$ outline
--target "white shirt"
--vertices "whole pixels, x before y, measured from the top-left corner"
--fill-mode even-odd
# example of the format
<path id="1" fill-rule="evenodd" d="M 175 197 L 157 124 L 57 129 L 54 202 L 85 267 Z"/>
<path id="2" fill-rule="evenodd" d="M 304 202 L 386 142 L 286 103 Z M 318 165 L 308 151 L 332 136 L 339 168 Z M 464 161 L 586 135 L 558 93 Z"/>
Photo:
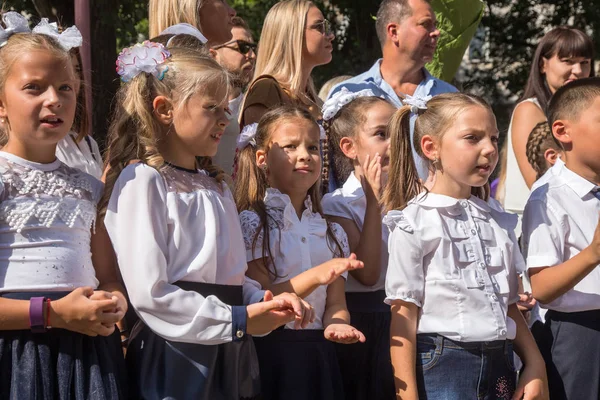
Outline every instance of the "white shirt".
<path id="1" fill-rule="evenodd" d="M 348 219 L 354 221 L 359 231 L 362 231 L 367 203 L 363 188 L 360 182 L 352 172 L 343 186 L 331 193 L 326 194 L 322 200 L 322 206 L 325 214 Z M 388 262 L 388 255 L 387 242 L 389 231 L 386 226 L 382 226 L 381 257 L 381 274 L 377 283 L 371 287 L 365 286 L 349 275 L 346 284 L 346 292 L 371 292 L 385 289 L 385 279 Z"/>
<path id="2" fill-rule="evenodd" d="M 205 297 L 195 292 L 182 290 L 172 283 L 183 281 L 233 285 L 244 285 L 244 300 L 246 304 L 260 300 L 263 295 L 256 282 L 246 280 L 245 273 L 247 268 L 243 248 L 243 241 L 234 201 L 226 185 L 220 185 L 202 171 L 188 172 L 165 166 L 158 171 L 150 166 L 140 163 L 126 167 L 116 181 L 105 218 L 105 224 L 117 255 L 119 267 L 132 304 L 140 318 L 157 334 L 169 340 L 203 344 L 216 344 L 232 341 L 232 308 L 214 296 Z"/>
<path id="3" fill-rule="evenodd" d="M 531 195 L 526 205 L 523 220 L 523 247 L 528 269 L 540 267 L 550 267 L 561 264 L 578 254 L 591 243 L 598 221 L 600 202 L 591 192 L 596 186 L 567 168 L 558 164 L 551 168 L 551 174 L 547 182 L 536 189 Z M 569 291 L 548 304 L 541 304 L 546 308 L 563 312 L 576 312 L 596 309 L 600 309 L 600 270 L 595 268 Z"/>
<path id="4" fill-rule="evenodd" d="M 530 191 L 519 168 L 513 148 L 512 129 L 514 114 L 513 112 L 507 134 L 507 160 L 505 184 L 504 208 L 509 212 L 515 213 L 521 217 Z M 518 104 L 517 107 L 524 102 L 530 102 L 542 108 L 536 98 L 529 98 Z M 521 234 L 521 228 L 519 223 L 516 230 L 517 236 Z"/>
<path id="5" fill-rule="evenodd" d="M 465 200 L 430 193 L 421 194 L 411 201 L 403 211 L 391 210 L 383 220 L 391 231 L 389 242 L 389 262 L 386 283 L 386 304 L 398 299 L 420 306 L 417 333 L 436 333 L 453 340 L 467 342 L 512 339 L 516 336 L 516 323 L 507 316 L 508 306 L 518 300 L 518 286 L 517 269 L 525 267 L 513 230 L 516 224 L 516 216 L 494 210 L 484 201 L 475 197 Z"/>
<path id="6" fill-rule="evenodd" d="M 312 204 L 309 197 L 305 200 L 305 209 L 300 220 L 288 196 L 271 187 L 267 191 L 264 201 L 270 216 L 269 223 L 269 231 L 270 249 L 278 276 L 272 282 L 276 284 L 287 281 L 303 272 L 339 256 L 347 257 L 349 253 L 347 237 L 341 226 L 335 223 L 329 224 L 337 240 L 342 247 L 343 255 L 337 254 L 336 244 L 327 239 L 327 222 L 319 213 L 313 212 Z M 244 210 L 239 216 L 244 236 L 248 262 L 268 256 L 262 254 L 262 245 L 263 229 L 260 232 L 253 248 L 254 239 L 260 227 L 260 218 L 254 211 Z M 304 299 L 313 306 L 315 313 L 315 321 L 309 324 L 305 329 L 323 329 L 323 317 L 325 309 L 327 293 L 327 285 L 321 285 Z M 293 323 L 288 323 L 285 328 L 293 329 Z"/>
<path id="7" fill-rule="evenodd" d="M 242 93 L 236 98 L 230 101 L 228 105 L 230 112 L 227 116 L 229 124 L 225 129 L 220 141 L 216 155 L 212 159 L 213 163 L 220 167 L 229 175 L 231 175 L 233 170 L 233 164 L 235 156 L 238 136 L 240 132 L 240 128 L 238 118 L 244 94 Z"/>
<path id="8" fill-rule="evenodd" d="M 58 160 L 48 164 L 35 163 L 5 152 L 0 153 L 0 292 L 39 291 L 71 291 L 77 287 L 88 286 L 96 289 L 98 284 L 91 258 L 90 242 L 91 230 L 96 218 L 96 205 L 102 193 L 102 183 L 88 174 L 67 166 Z"/>
<path id="9" fill-rule="evenodd" d="M 70 167 L 78 169 L 91 175 L 97 179 L 101 179 L 103 174 L 103 161 L 97 143 L 91 136 L 87 136 L 78 143 L 76 141 L 77 134 L 73 132 L 69 132 L 62 140 L 57 143 L 56 154 L 57 158 Z"/>

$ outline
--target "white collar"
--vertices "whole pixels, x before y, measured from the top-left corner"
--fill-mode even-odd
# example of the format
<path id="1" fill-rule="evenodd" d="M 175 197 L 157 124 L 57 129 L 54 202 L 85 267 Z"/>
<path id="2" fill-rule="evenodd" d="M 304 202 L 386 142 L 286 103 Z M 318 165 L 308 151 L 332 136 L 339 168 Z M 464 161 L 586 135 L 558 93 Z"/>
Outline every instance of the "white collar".
<path id="1" fill-rule="evenodd" d="M 594 189 L 597 188 L 595 184 L 587 180 L 571 170 L 565 165 L 561 166 L 556 164 L 551 169 L 557 169 L 557 175 L 561 176 L 567 186 L 573 190 L 581 199 L 588 194 Z"/>

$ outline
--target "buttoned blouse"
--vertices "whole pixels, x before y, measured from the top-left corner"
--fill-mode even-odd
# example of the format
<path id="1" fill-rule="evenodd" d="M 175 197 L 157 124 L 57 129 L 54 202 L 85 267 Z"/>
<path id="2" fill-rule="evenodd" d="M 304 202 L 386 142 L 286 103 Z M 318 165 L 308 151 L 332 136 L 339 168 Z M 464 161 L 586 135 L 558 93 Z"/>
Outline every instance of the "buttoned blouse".
<path id="1" fill-rule="evenodd" d="M 362 232 L 367 203 L 364 191 L 360 182 L 352 172 L 342 187 L 324 196 L 322 202 L 322 206 L 325 214 L 348 219 L 354 221 L 358 229 Z M 381 252 L 381 272 L 378 282 L 374 285 L 369 287 L 362 284 L 355 279 L 349 274 L 346 284 L 346 292 L 371 292 L 385 289 L 385 280 L 388 262 L 388 253 L 387 242 L 389 234 L 388 228 L 382 224 Z"/>
<path id="2" fill-rule="evenodd" d="M 431 193 L 423 193 L 416 197 L 402 211 L 392 210 L 383 219 L 391 231 L 388 243 L 389 251 L 389 262 L 386 280 L 386 303 L 390 304 L 394 300 L 402 300 L 419 306 L 418 333 L 436 333 L 453 340 L 467 342 L 512 339 L 516 336 L 516 324 L 507 314 L 508 306 L 518 301 L 518 285 L 517 270 L 524 270 L 524 262 L 518 247 L 514 231 L 517 216 L 493 209 L 484 201 L 478 198 L 458 199 Z"/>
<path id="3" fill-rule="evenodd" d="M 243 286 L 244 304 L 260 301 L 264 295 L 259 285 L 245 276 L 247 267 L 243 247 L 243 240 L 234 200 L 226 184 L 219 184 L 203 171 L 187 172 L 165 165 L 159 170 L 141 163 L 126 166 L 119 176 L 114 186 L 105 217 L 105 224 L 116 253 L 121 274 L 133 307 L 145 324 L 159 335 L 169 340 L 208 345 L 233 341 L 236 323 L 231 305 L 226 304 L 214 295 L 206 296 L 179 288 L 175 283 L 181 281 L 238 286 Z"/>
<path id="4" fill-rule="evenodd" d="M 561 264 L 577 255 L 591 243 L 597 226 L 600 209 L 600 200 L 593 194 L 597 189 L 596 185 L 575 173 L 562 163 L 557 163 L 545 174 L 547 181 L 533 191 L 525 207 L 523 218 L 523 232 L 522 243 L 528 269 L 542 267 L 551 267 Z M 595 268 L 571 289 L 561 296 L 548 304 L 540 304 L 545 308 L 563 312 L 575 312 L 600 309 L 600 270 Z"/>
<path id="5" fill-rule="evenodd" d="M 339 224 L 333 223 L 329 224 L 337 240 L 341 246 L 343 254 L 339 254 L 336 246 L 327 236 L 327 222 L 318 212 L 314 212 L 309 196 L 305 201 L 305 209 L 299 218 L 288 196 L 275 189 L 268 188 L 264 201 L 269 215 L 269 231 L 270 249 L 278 276 L 272 282 L 276 284 L 287 281 L 296 276 L 312 268 L 337 257 L 347 257 L 349 253 L 347 237 L 345 232 Z M 239 216 L 243 232 L 246 249 L 246 258 L 248 262 L 268 256 L 262 254 L 263 239 L 263 231 L 261 230 L 255 243 L 255 238 L 260 226 L 259 216 L 254 211 L 244 210 Z M 321 285 L 304 299 L 313 306 L 315 313 L 315 321 L 308 325 L 306 329 L 323 329 L 323 317 L 325 309 L 327 293 L 327 285 Z M 293 330 L 293 322 L 285 326 Z"/>

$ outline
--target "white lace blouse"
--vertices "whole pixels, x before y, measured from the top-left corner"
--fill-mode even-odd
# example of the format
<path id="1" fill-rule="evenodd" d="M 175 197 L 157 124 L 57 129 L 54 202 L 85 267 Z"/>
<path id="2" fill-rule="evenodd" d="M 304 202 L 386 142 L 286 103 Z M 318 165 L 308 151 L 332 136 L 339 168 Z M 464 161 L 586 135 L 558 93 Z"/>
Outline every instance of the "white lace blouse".
<path id="1" fill-rule="evenodd" d="M 261 301 L 263 294 L 259 285 L 245 277 L 247 266 L 243 249 L 244 244 L 234 201 L 226 184 L 220 185 L 203 171 L 186 172 L 166 165 L 159 171 L 142 163 L 126 166 L 119 176 L 112 192 L 105 218 L 105 224 L 117 255 L 120 270 L 133 307 L 142 320 L 157 334 L 169 340 L 209 345 L 232 341 L 235 332 L 231 306 L 212 295 L 205 297 L 196 292 L 180 289 L 174 282 L 184 281 L 226 285 L 243 285 L 245 304 Z"/>
<path id="2" fill-rule="evenodd" d="M 96 217 L 96 205 L 102 193 L 102 183 L 88 174 L 67 166 L 58 160 L 48 164 L 35 163 L 5 152 L 0 153 L 0 292 L 37 291 L 69 291 L 82 286 L 98 287 L 98 283 L 92 263 L 90 247 L 91 229 Z"/>
<path id="3" fill-rule="evenodd" d="M 346 234 L 340 225 L 334 223 L 330 224 L 332 230 L 343 251 L 343 255 L 337 254 L 336 244 L 327 239 L 327 222 L 319 213 L 313 212 L 312 202 L 308 196 L 305 202 L 305 209 L 300 220 L 289 197 L 275 189 L 268 188 L 264 201 L 269 214 L 270 242 L 270 249 L 278 276 L 274 279 L 273 283 L 284 282 L 311 268 L 337 257 L 349 255 L 349 248 Z M 255 212 L 246 210 L 239 214 L 246 248 L 246 254 L 247 262 L 262 258 L 263 234 L 262 229 L 253 247 L 254 239 L 260 225 L 260 218 Z M 315 313 L 315 321 L 308 325 L 306 329 L 323 329 L 323 318 L 326 302 L 327 286 L 322 285 L 304 299 L 313 306 Z M 293 329 L 293 323 L 289 323 L 286 328 Z"/>
<path id="4" fill-rule="evenodd" d="M 390 211 L 384 218 L 384 223 L 390 228 L 389 249 L 389 262 L 386 280 L 386 304 L 396 299 L 413 303 L 420 307 L 417 333 L 436 333 L 453 340 L 468 342 L 513 339 L 516 333 L 516 324 L 507 314 L 507 307 L 518 300 L 518 284 L 517 271 L 523 272 L 525 264 L 520 252 L 514 232 L 518 216 L 493 209 L 484 201 L 475 197 L 465 200 L 430 193 L 420 195 L 411 201 L 403 211 Z"/>
<path id="5" fill-rule="evenodd" d="M 76 141 L 77 134 L 73 132 L 69 132 L 62 140 L 58 142 L 56 150 L 56 156 L 67 165 L 85 172 L 93 176 L 98 179 L 102 179 L 103 169 L 103 163 L 99 148 L 97 143 L 91 136 L 87 136 L 78 143 Z"/>

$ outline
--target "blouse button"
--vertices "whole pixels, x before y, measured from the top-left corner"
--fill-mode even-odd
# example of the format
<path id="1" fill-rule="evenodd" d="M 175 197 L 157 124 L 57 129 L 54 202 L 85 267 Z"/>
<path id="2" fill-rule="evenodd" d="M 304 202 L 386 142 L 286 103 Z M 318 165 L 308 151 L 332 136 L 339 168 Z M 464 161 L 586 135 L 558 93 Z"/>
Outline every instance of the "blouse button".
<path id="1" fill-rule="evenodd" d="M 243 338 L 244 335 L 244 331 L 242 329 L 238 329 L 236 332 L 236 337 L 239 339 Z"/>
<path id="2" fill-rule="evenodd" d="M 465 201 L 461 202 L 460 201 L 460 205 L 464 208 L 467 208 L 467 202 L 463 202 Z"/>
<path id="3" fill-rule="evenodd" d="M 506 330 L 502 329 L 500 333 L 502 334 L 500 335 L 505 335 L 507 333 Z"/>
<path id="4" fill-rule="evenodd" d="M 477 233 L 478 232 L 474 229 L 471 229 L 471 233 L 472 235 L 476 235 Z"/>
<path id="5" fill-rule="evenodd" d="M 484 269 L 485 268 L 485 264 L 483 262 L 479 262 L 478 265 L 481 269 Z"/>
<path id="6" fill-rule="evenodd" d="M 304 244 L 306 242 L 306 238 L 304 237 L 302 237 L 301 240 Z"/>

